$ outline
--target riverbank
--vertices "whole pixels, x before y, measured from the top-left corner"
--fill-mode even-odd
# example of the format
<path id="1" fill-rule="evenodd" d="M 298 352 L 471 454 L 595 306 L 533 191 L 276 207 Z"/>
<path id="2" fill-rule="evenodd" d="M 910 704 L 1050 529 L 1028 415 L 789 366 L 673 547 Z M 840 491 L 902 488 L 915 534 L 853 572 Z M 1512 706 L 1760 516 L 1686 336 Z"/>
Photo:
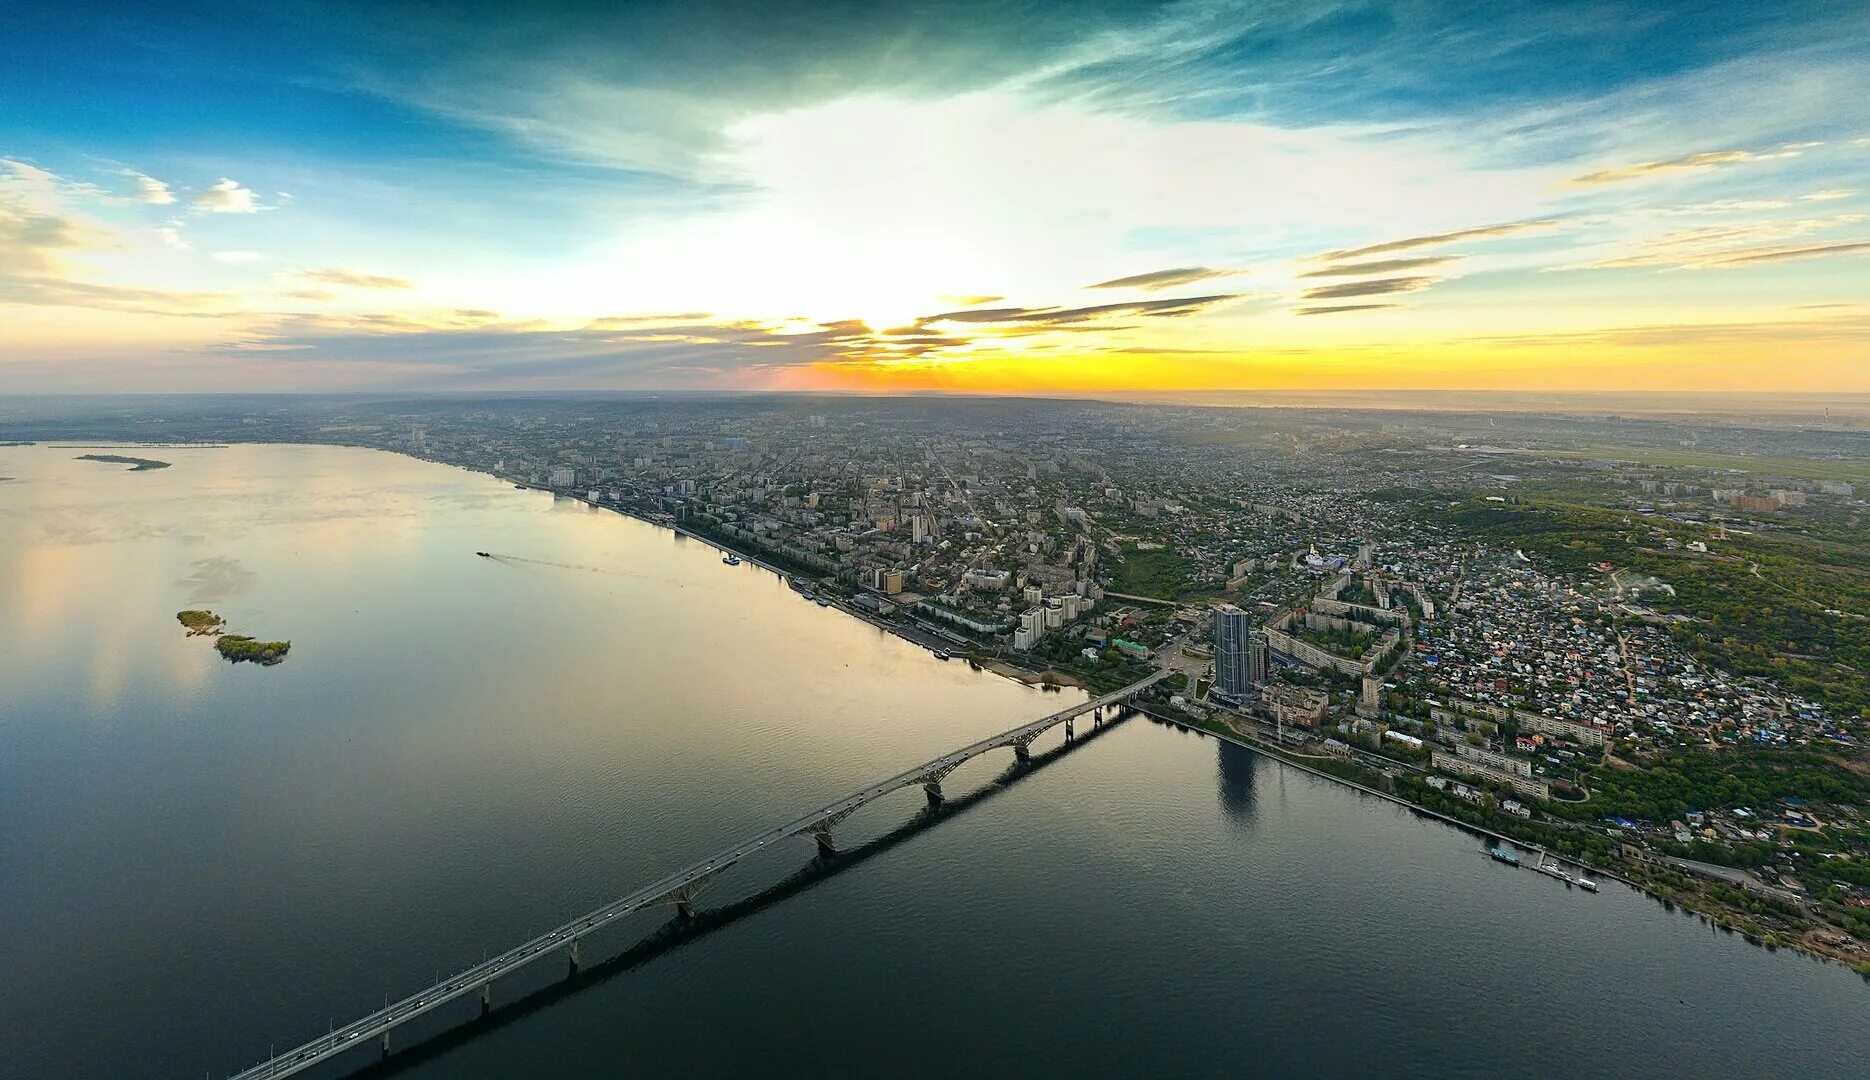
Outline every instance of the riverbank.
<path id="1" fill-rule="evenodd" d="M 1183 729 L 1210 735 L 1278 761 L 1282 764 L 1398 805 L 1468 833 L 1531 852 L 1543 853 L 1544 858 L 1626 884 L 1671 909 L 1679 907 L 1726 931 L 1741 934 L 1749 943 L 1771 950 L 1782 946 L 1823 961 L 1839 963 L 1870 978 L 1870 963 L 1863 948 L 1846 935 L 1809 927 L 1796 936 L 1782 937 L 1754 926 L 1748 916 L 1756 913 L 1729 906 L 1703 888 L 1693 888 L 1694 879 L 1678 874 L 1679 884 L 1638 876 L 1646 867 L 1614 868 L 1582 861 L 1556 853 L 1543 845 L 1435 810 L 1398 795 L 1305 763 L 1295 754 L 1229 724 L 1225 726 L 1175 716 L 1141 705 L 1138 711 Z M 1669 873 L 1666 862 L 1653 869 Z"/>
<path id="2" fill-rule="evenodd" d="M 1196 722 L 1145 707 L 1144 712 L 1183 727 L 1219 737 L 1303 771 L 1326 778 L 1494 842 L 1513 845 L 1579 871 L 1622 882 L 1670 907 L 1679 906 L 1724 929 L 1744 935 L 1750 942 L 1769 949 L 1784 946 L 1821 959 L 1836 961 L 1870 975 L 1870 954 L 1852 939 L 1827 933 L 1826 924 L 1805 908 L 1745 896 L 1734 888 L 1722 893 L 1718 883 L 1705 882 L 1667 865 L 1620 859 L 1615 865 L 1585 861 L 1554 849 L 1554 845 L 1577 850 L 1574 834 L 1554 833 L 1561 826 L 1528 822 L 1528 829 L 1543 834 L 1537 841 L 1489 826 L 1432 807 L 1334 771 L 1337 759 L 1315 758 L 1322 767 L 1306 763 L 1288 750 L 1230 725 Z M 807 576 L 743 547 L 645 511 L 622 505 L 588 504 L 662 527 L 748 561 L 783 578 Z M 938 654 L 947 650 L 932 643 L 932 635 L 918 626 L 907 627 L 827 596 L 828 605 Z M 969 658 L 975 666 L 1028 685 L 1077 681 L 1046 677 L 1052 673 L 1027 670 L 995 657 Z M 1373 781 L 1382 781 L 1382 774 L 1347 762 L 1339 767 L 1369 771 Z M 551 492 L 549 488 L 510 479 L 516 486 Z M 957 652 L 969 648 L 971 643 L 957 642 Z"/>
<path id="3" fill-rule="evenodd" d="M 974 643 L 949 632 L 915 622 L 906 625 L 856 607 L 841 598 L 825 596 L 829 606 L 936 654 L 970 650 Z M 787 580 L 805 575 L 763 557 L 749 545 L 735 545 L 715 536 L 692 529 L 678 522 L 661 518 L 632 507 L 587 503 L 597 509 L 607 510 L 659 527 L 704 544 L 726 555 L 732 555 Z M 1091 691 L 1072 676 L 1054 671 L 1037 672 L 1024 669 L 998 659 L 976 661 L 969 657 L 975 666 L 1024 684 L 1070 685 Z M 546 487 L 507 477 L 496 477 L 524 488 L 566 497 Z"/>

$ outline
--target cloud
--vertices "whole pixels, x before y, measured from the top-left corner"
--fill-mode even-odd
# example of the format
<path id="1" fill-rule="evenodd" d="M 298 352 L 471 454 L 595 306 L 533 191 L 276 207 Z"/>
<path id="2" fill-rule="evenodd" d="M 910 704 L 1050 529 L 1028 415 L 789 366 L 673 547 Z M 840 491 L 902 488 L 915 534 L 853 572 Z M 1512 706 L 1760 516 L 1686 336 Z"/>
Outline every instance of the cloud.
<path id="1" fill-rule="evenodd" d="M 1649 162 L 1597 171 L 1572 178 L 1569 183 L 1582 186 L 1590 186 L 1620 183 L 1659 174 L 1704 170 L 1726 165 L 1796 157 L 1806 148 L 1817 144 L 1787 145 L 1773 152 L 1758 152 L 1743 150 L 1730 150 L 1702 152 L 1665 160 Z"/>
<path id="2" fill-rule="evenodd" d="M 1426 276 L 1405 276 L 1344 283 L 1307 289 L 1302 294 L 1306 300 L 1343 298 L 1413 292 L 1427 288 L 1442 279 Z"/>
<path id="3" fill-rule="evenodd" d="M 192 201 L 197 208 L 208 213 L 227 214 L 249 214 L 258 212 L 262 208 L 257 201 L 256 193 L 242 186 L 234 179 L 222 178 L 208 189 L 196 195 Z"/>
<path id="4" fill-rule="evenodd" d="M 1393 303 L 1374 303 L 1372 304 L 1356 304 L 1300 307 L 1294 310 L 1296 314 L 1306 316 L 1398 308 L 1405 305 Z"/>
<path id="5" fill-rule="evenodd" d="M 1234 276 L 1242 271 L 1193 266 L 1156 271 L 1114 279 L 1087 286 L 1090 289 L 1116 289 L 1133 288 L 1153 291 L 1174 286 L 1184 285 L 1219 277 Z"/>
<path id="6" fill-rule="evenodd" d="M 573 329 L 548 328 L 526 323 L 486 321 L 494 313 L 467 310 L 433 313 L 435 319 L 416 319 L 398 313 L 288 316 L 216 351 L 265 353 L 271 363 L 342 368 L 360 364 L 391 368 L 406 373 L 408 384 L 430 387 L 581 386 L 597 381 L 632 382 L 650 381 L 680 385 L 752 385 L 769 372 L 834 360 L 840 356 L 839 329 L 792 333 L 774 325 L 729 323 L 661 324 L 620 329 L 587 326 Z"/>
<path id="7" fill-rule="evenodd" d="M 220 293 L 176 291 L 92 283 L 52 277 L 0 277 L 0 302 L 39 306 L 79 307 L 173 316 L 225 315 L 233 313 L 234 297 Z"/>
<path id="8" fill-rule="evenodd" d="M 1490 239 L 1557 227 L 1560 223 L 1553 219 L 1541 219 L 1500 224 L 1407 238 L 1363 247 L 1326 252 L 1317 257 L 1322 260 L 1333 261 L 1441 245 L 1457 241 Z"/>
<path id="9" fill-rule="evenodd" d="M 140 202 L 152 205 L 171 205 L 177 200 L 169 186 L 164 182 L 143 174 L 133 174 L 138 188 L 137 197 Z"/>
<path id="10" fill-rule="evenodd" d="M 960 307 L 971 307 L 1003 300 L 1004 296 L 994 295 L 953 294 L 936 297 L 944 303 Z"/>
<path id="11" fill-rule="evenodd" d="M 958 310 L 925 317 L 918 321 L 924 324 L 945 322 L 982 323 L 1023 323 L 1068 324 L 1114 314 L 1131 314 L 1154 315 L 1185 314 L 1238 298 L 1239 294 L 1218 294 L 1214 295 L 1124 303 L 1117 303 L 1066 309 L 1053 307 L 1037 308 L 1014 307 Z"/>
<path id="12" fill-rule="evenodd" d="M 1806 194 L 1800 197 L 1805 201 L 1833 201 L 1851 198 L 1859 193 L 1853 189 L 1827 189 Z"/>
<path id="13" fill-rule="evenodd" d="M 1357 276 L 1384 273 L 1392 273 L 1444 264 L 1463 258 L 1460 254 L 1373 261 L 1332 266 L 1299 274 L 1301 278 L 1344 276 Z"/>
<path id="14" fill-rule="evenodd" d="M 0 275 L 26 274 L 31 275 L 54 274 L 60 269 L 56 253 L 91 246 L 96 236 L 94 231 L 73 217 L 55 214 L 34 212 L 17 203 L 0 200 Z"/>
<path id="15" fill-rule="evenodd" d="M 336 298 L 336 294 L 328 290 L 308 289 L 283 290 L 279 295 L 293 299 L 315 302 L 323 302 L 332 300 Z"/>
<path id="16" fill-rule="evenodd" d="M 223 294 L 166 290 L 86 281 L 77 277 L 65 259 L 73 252 L 123 249 L 130 247 L 119 232 L 66 209 L 66 203 L 81 198 L 104 198 L 106 194 L 89 185 L 68 183 L 48 171 L 18 162 L 0 160 L 6 171 L 0 174 L 0 304 L 52 307 L 75 307 L 165 315 L 229 314 L 234 298 Z"/>
<path id="17" fill-rule="evenodd" d="M 292 275 L 310 282 L 352 288 L 392 290 L 407 290 L 415 288 L 414 283 L 405 279 L 338 268 L 294 269 Z"/>
<path id="18" fill-rule="evenodd" d="M 1796 248 L 1782 248 L 1728 253 L 1722 257 L 1702 264 L 1715 267 L 1732 267 L 1819 257 L 1870 252 L 1870 241 L 1853 241 L 1840 243 Z"/>
<path id="19" fill-rule="evenodd" d="M 259 261 L 267 257 L 263 253 L 247 250 L 227 250 L 213 253 L 212 257 L 217 261 L 232 265 L 246 264 Z"/>
<path id="20" fill-rule="evenodd" d="M 1787 242 L 1806 235 L 1847 225 L 1859 225 L 1870 219 L 1867 215 L 1851 213 L 1827 217 L 1739 223 L 1728 225 L 1676 230 L 1642 240 L 1630 253 L 1558 267 L 1552 269 L 1703 268 L 1742 264 L 1757 255 L 1767 255 L 1784 250 L 1807 250 L 1788 248 Z"/>

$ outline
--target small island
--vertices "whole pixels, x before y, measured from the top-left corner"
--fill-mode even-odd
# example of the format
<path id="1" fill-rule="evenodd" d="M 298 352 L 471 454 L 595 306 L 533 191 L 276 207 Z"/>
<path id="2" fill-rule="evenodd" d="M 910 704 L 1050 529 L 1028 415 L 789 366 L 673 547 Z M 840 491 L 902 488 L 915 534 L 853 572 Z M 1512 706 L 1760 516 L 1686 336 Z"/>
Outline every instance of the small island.
<path id="1" fill-rule="evenodd" d="M 290 641 L 259 641 L 246 635 L 226 634 L 217 638 L 216 647 L 223 657 L 233 663 L 252 662 L 267 666 L 275 665 L 283 661 L 290 647 Z"/>
<path id="2" fill-rule="evenodd" d="M 291 641 L 261 641 L 247 635 L 224 633 L 225 619 L 211 611 L 203 609 L 185 609 L 176 613 L 177 620 L 186 630 L 189 636 L 216 635 L 216 650 L 231 663 L 251 662 L 267 666 L 276 665 L 284 660 L 291 646 Z"/>
<path id="3" fill-rule="evenodd" d="M 87 454 L 78 456 L 74 459 L 129 465 L 129 471 L 143 471 L 170 467 L 171 463 L 158 460 L 111 454 Z"/>
<path id="4" fill-rule="evenodd" d="M 225 620 L 211 611 L 199 609 L 190 609 L 177 612 L 176 617 L 185 628 L 190 636 L 199 636 L 217 632 L 225 624 Z"/>

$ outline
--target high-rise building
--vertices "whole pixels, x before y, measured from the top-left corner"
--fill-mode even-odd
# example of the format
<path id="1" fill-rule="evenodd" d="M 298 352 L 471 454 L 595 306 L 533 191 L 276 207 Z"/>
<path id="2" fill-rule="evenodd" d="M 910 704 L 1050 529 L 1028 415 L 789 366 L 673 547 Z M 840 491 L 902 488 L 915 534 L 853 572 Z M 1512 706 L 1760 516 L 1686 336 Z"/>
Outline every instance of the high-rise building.
<path id="1" fill-rule="evenodd" d="M 1250 666 L 1250 626 L 1248 613 L 1233 605 L 1224 605 L 1215 610 L 1213 620 L 1215 691 L 1225 697 L 1241 700 L 1249 691 L 1253 681 Z"/>
<path id="2" fill-rule="evenodd" d="M 1248 661 L 1249 681 L 1256 686 L 1263 686 L 1269 681 L 1270 671 L 1270 643 L 1266 633 L 1262 628 L 1248 632 Z"/>

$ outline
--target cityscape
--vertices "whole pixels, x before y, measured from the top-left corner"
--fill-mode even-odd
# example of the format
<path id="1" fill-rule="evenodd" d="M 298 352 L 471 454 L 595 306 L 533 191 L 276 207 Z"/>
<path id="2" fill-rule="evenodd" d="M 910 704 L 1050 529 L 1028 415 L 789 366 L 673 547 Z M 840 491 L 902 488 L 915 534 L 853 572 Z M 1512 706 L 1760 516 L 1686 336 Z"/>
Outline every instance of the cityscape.
<path id="1" fill-rule="evenodd" d="M 1257 0 L 408 4 L 329 0 L 182 4 L 27 0 L 0 8 L 0 926 L 0 1075 L 31 1080 L 697 1076 L 1276 1077 L 1863 1077 L 1870 1036 L 1870 8 L 1811 1 Z"/>

